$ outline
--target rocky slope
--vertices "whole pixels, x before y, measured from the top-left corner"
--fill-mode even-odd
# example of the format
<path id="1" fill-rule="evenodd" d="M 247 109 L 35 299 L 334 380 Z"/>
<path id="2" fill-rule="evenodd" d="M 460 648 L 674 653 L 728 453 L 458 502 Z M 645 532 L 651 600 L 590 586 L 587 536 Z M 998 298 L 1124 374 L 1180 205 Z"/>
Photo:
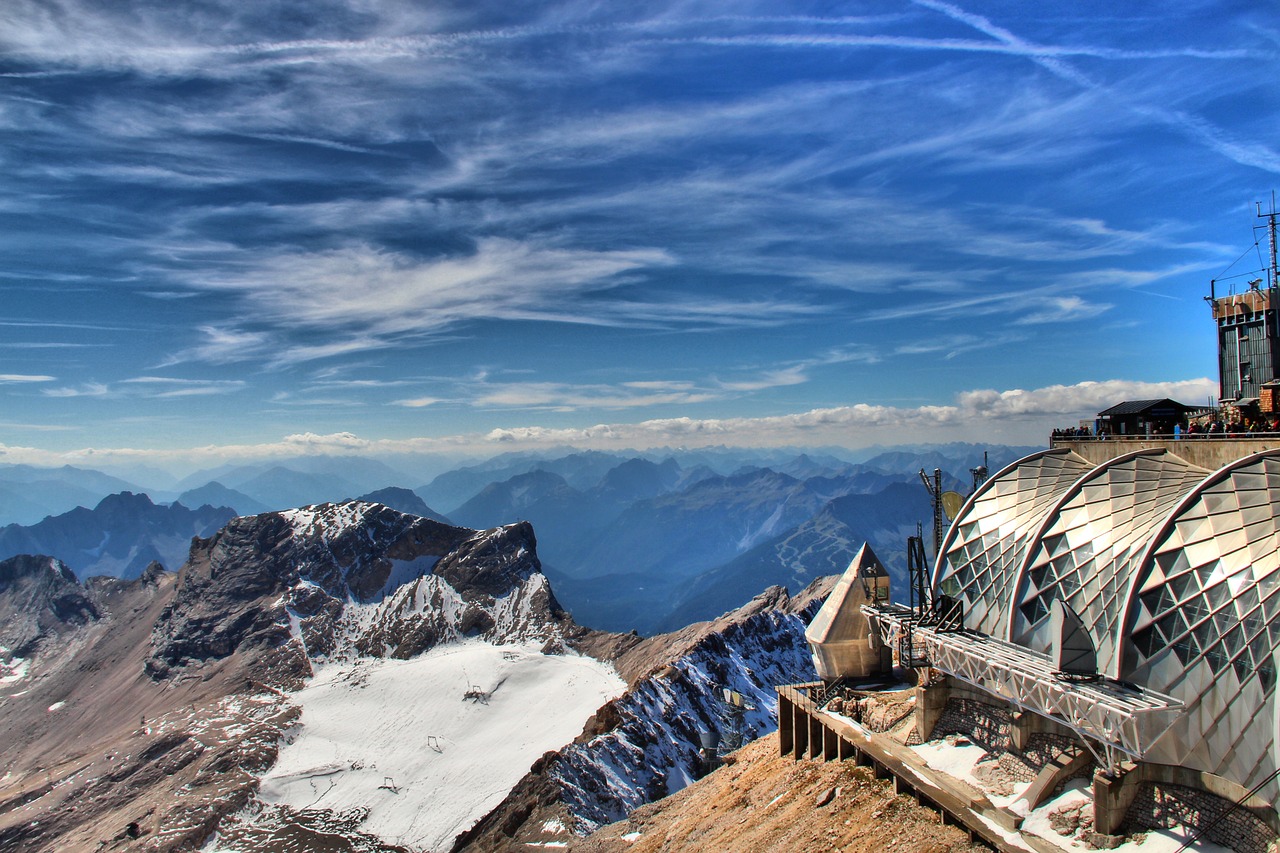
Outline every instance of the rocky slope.
<path id="1" fill-rule="evenodd" d="M 189 849 L 206 837 L 220 816 L 246 802 L 257 778 L 253 774 L 273 762 L 281 707 L 270 701 L 250 701 L 245 663 L 233 656 L 188 677 L 157 682 L 144 675 L 142 664 L 150 649 L 152 627 L 177 588 L 177 577 L 156 568 L 129 582 L 106 578 L 85 587 L 63 573 L 49 590 L 51 602 L 76 600 L 81 614 L 50 623 L 17 668 L 10 652 L 0 653 L 11 672 L 0 680 L 0 728 L 6 733 L 0 777 L 0 849 L 31 851 L 126 849 L 139 842 L 157 850 Z M 13 586 L 0 591 L 1 610 L 17 604 Z"/>
<path id="2" fill-rule="evenodd" d="M 0 656 L 0 729 L 7 733 L 0 778 L 0 849 L 51 851 L 125 849 L 139 843 L 152 850 L 190 849 L 206 839 L 224 816 L 250 804 L 261 773 L 274 763 L 281 735 L 298 715 L 287 696 L 311 671 L 312 661 L 330 656 L 409 655 L 459 636 L 558 645 L 585 633 L 561 612 L 538 569 L 535 540 L 528 524 L 477 532 L 403 514 L 379 505 L 350 501 L 235 519 L 211 538 L 194 541 L 187 563 L 176 576 L 154 567 L 132 582 L 101 578 L 83 585 L 50 558 L 18 558 L 0 567 L 0 609 L 6 638 Z M 285 815 L 289 838 L 308 831 L 299 815 Z M 362 835 L 354 827 L 338 849 L 351 849 Z M 342 816 L 316 818 L 326 826 Z"/>
<path id="3" fill-rule="evenodd" d="M 724 743 L 749 741 L 776 728 L 774 685 L 809 680 L 815 677 L 802 631 L 828 592 L 833 579 L 825 578 L 792 599 L 781 587 L 770 589 L 739 610 L 677 632 L 630 643 L 614 650 L 614 661 L 631 686 L 627 693 L 601 708 L 575 743 L 542 757 L 499 807 L 457 840 L 456 850 L 502 851 L 527 843 L 542 843 L 542 826 L 555 823 L 578 835 L 626 816 L 633 810 L 684 788 L 702 774 L 701 735 L 706 731 Z M 735 721 L 723 698 L 727 688 L 743 698 L 745 710 Z"/>
<path id="4" fill-rule="evenodd" d="M 894 796 L 891 782 L 876 779 L 870 769 L 843 762 L 797 761 L 779 756 L 776 734 L 757 740 L 728 758 L 726 765 L 673 796 L 635 810 L 627 819 L 604 827 L 584 838 L 576 838 L 555 822 L 540 828 L 542 844 L 558 844 L 572 853 L 666 853 L 690 850 L 748 850 L 760 853 L 789 853 L 800 850 L 838 850 L 850 853 L 876 853 L 887 850 L 904 853 L 947 853 L 951 851 L 984 851 L 988 848 L 970 841 L 963 829 L 939 825 L 938 815 L 906 796 Z"/>

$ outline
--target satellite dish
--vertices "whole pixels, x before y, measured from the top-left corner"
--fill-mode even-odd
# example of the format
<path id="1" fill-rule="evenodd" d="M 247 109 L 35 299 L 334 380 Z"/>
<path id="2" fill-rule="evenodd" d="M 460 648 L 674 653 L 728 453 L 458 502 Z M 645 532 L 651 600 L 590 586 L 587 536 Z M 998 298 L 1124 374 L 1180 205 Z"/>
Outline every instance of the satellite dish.
<path id="1" fill-rule="evenodd" d="M 958 514 L 964 502 L 963 496 L 954 491 L 947 491 L 942 493 L 941 498 L 942 507 L 948 519 L 953 521 Z"/>

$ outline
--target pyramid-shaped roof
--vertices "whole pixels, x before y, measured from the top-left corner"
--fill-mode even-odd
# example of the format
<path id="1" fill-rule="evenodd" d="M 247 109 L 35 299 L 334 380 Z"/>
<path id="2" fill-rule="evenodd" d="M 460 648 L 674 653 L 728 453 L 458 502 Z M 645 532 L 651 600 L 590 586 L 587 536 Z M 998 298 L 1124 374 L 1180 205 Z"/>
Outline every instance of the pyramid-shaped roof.
<path id="1" fill-rule="evenodd" d="M 819 611 L 806 629 L 805 635 L 808 643 L 827 644 L 865 638 L 867 634 L 867 622 L 861 611 L 861 606 L 873 602 L 873 579 L 887 577 L 888 573 L 868 544 L 864 543 L 851 562 Z"/>

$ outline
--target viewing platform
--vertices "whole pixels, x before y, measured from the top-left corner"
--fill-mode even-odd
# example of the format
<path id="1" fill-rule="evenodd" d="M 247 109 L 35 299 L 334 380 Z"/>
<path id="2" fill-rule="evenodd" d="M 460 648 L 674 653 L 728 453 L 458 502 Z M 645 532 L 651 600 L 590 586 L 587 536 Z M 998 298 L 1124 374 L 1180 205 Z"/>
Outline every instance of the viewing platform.
<path id="1" fill-rule="evenodd" d="M 1131 452 L 1150 449 L 1165 450 L 1196 466 L 1211 470 L 1215 470 L 1234 461 L 1265 450 L 1280 448 L 1280 431 L 1239 436 L 1216 434 L 1194 434 L 1177 437 L 1166 435 L 1145 437 L 1133 436 L 1056 436 L 1050 439 L 1050 447 L 1070 449 L 1094 465 L 1098 465 Z"/>

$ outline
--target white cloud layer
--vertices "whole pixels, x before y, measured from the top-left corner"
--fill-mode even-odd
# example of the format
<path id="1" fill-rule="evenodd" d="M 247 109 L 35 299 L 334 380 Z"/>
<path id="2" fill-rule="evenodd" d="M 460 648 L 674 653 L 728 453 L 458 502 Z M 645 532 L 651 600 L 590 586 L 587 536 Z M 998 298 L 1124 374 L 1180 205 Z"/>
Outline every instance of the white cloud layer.
<path id="1" fill-rule="evenodd" d="M 528 426 L 493 429 L 487 433 L 375 440 L 346 432 L 328 434 L 298 433 L 275 442 L 247 445 L 211 445 L 171 450 L 132 448 L 90 448 L 58 453 L 28 447 L 0 446 L 0 463 L 25 463 L 42 465 L 147 464 L 189 469 L 229 462 L 250 462 L 308 454 L 356 454 L 374 457 L 410 454 L 484 454 L 571 446 L 578 449 L 618 450 L 716 446 L 763 447 L 786 446 L 839 446 L 854 448 L 876 445 L 960 441 L 1044 445 L 1052 428 L 1073 425 L 1122 400 L 1172 398 L 1194 406 L 1217 392 L 1217 383 L 1207 378 L 1159 383 L 1120 380 L 1094 381 L 1024 390 L 976 389 L 959 393 L 951 404 L 908 407 L 859 404 L 774 416 L 706 419 L 672 418 L 602 424 L 581 428 Z"/>

